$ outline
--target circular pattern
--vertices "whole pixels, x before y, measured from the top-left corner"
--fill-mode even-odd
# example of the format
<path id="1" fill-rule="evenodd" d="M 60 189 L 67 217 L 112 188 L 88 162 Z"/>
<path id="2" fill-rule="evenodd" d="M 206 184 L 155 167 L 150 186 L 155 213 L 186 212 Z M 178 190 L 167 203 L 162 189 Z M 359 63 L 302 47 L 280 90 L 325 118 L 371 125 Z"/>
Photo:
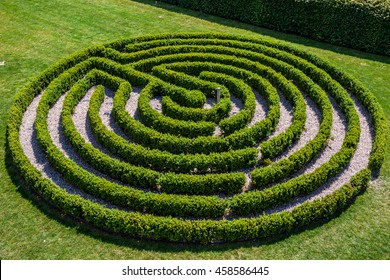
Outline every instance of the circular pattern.
<path id="1" fill-rule="evenodd" d="M 223 34 L 192 33 L 151 35 L 123 40 L 81 51 L 51 67 L 25 87 L 18 95 L 10 113 L 7 138 L 13 161 L 27 183 L 50 203 L 69 214 L 105 230 L 133 236 L 174 241 L 203 242 L 230 241 L 262 238 L 285 233 L 316 221 L 329 219 L 347 207 L 368 184 L 372 172 L 379 169 L 382 163 L 388 134 L 383 112 L 373 95 L 352 77 L 314 55 L 262 37 L 246 37 Z"/>

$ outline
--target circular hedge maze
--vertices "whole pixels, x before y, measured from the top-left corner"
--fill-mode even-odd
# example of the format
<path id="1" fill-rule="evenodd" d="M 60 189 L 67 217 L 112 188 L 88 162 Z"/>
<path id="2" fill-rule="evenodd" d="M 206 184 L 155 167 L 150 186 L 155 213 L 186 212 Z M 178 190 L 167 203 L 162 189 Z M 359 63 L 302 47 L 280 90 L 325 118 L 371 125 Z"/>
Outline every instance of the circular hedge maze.
<path id="1" fill-rule="evenodd" d="M 8 144 L 15 166 L 27 185 L 52 205 L 79 220 L 110 232 L 151 239 L 202 243 L 256 239 L 287 233 L 295 229 L 332 218 L 349 205 L 369 184 L 372 172 L 379 170 L 383 160 L 388 133 L 383 111 L 374 96 L 360 82 L 317 56 L 262 37 L 243 37 L 224 34 L 192 33 L 152 35 L 128 39 L 90 48 L 74 54 L 51 67 L 22 89 L 10 111 L 7 134 Z"/>

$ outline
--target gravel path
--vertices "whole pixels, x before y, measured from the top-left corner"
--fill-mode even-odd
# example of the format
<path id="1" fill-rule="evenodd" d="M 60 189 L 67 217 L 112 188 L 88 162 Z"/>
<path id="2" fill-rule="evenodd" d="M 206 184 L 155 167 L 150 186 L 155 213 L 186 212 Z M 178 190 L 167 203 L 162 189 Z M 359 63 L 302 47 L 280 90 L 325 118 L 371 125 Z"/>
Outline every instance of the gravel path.
<path id="1" fill-rule="evenodd" d="M 356 152 L 347 167 L 337 176 L 333 178 L 323 186 L 309 195 L 296 198 L 290 203 L 269 210 L 265 213 L 270 213 L 293 209 L 305 201 L 311 201 L 333 192 L 349 181 L 353 175 L 368 166 L 368 161 L 372 147 L 373 135 L 372 127 L 368 113 L 362 104 L 354 98 L 355 106 L 361 122 L 361 136 Z M 36 115 L 36 110 L 42 95 L 38 95 L 29 106 L 23 117 L 19 135 L 23 151 L 34 166 L 42 172 L 43 176 L 50 179 L 56 184 L 70 193 L 77 194 L 88 200 L 94 201 L 112 208 L 114 206 L 85 193 L 68 183 L 48 162 L 44 154 L 40 149 L 36 139 L 36 133 L 34 127 L 34 122 Z M 92 173 L 113 182 L 123 185 L 124 184 L 103 174 L 91 167 L 79 157 L 62 132 L 60 119 L 62 106 L 65 96 L 64 94 L 49 111 L 48 120 L 49 132 L 54 144 L 69 158 L 76 162 L 79 166 Z M 294 176 L 311 172 L 325 162 L 341 148 L 347 126 L 345 118 L 336 102 L 330 97 L 333 109 L 333 121 L 331 134 L 332 136 L 324 150 L 314 159 Z M 109 151 L 101 146 L 92 133 L 88 120 L 87 113 L 90 100 L 94 86 L 87 93 L 76 107 L 73 117 L 76 128 L 86 141 L 110 156 L 115 157 Z M 307 121 L 301 137 L 294 145 L 279 158 L 285 157 L 302 147 L 318 133 L 321 115 L 316 105 L 304 95 L 307 108 Z M 110 129 L 122 137 L 127 137 L 114 122 L 111 113 L 113 105 L 113 92 L 106 90 L 106 96 L 99 112 L 104 124 Z M 290 126 L 292 122 L 292 107 L 279 91 L 281 103 L 281 117 L 277 127 L 270 137 L 275 137 Z M 137 118 L 137 102 L 139 97 L 140 89 L 135 87 L 126 105 L 126 109 L 132 117 Z M 260 95 L 256 93 L 256 114 L 257 120 L 252 120 L 251 124 L 265 117 L 268 109 L 265 101 Z M 245 169 L 248 184 L 250 180 L 249 173 L 253 168 Z"/>
<path id="2" fill-rule="evenodd" d="M 303 95 L 306 106 L 307 117 L 304 130 L 301 135 L 298 141 L 280 155 L 276 157 L 274 161 L 280 160 L 289 156 L 293 153 L 305 146 L 309 141 L 313 139 L 318 132 L 320 123 L 321 115 L 319 109 L 315 103 L 307 96 Z M 285 98 L 283 94 L 280 94 L 281 103 L 281 116 L 278 124 L 276 129 L 272 135 L 267 138 L 268 139 L 276 136 L 282 132 L 281 128 L 286 129 L 291 125 L 292 121 L 292 107 Z M 250 174 L 256 167 L 252 167 L 238 170 L 245 173 L 246 179 L 246 183 L 243 191 L 247 191 L 250 190 L 251 177 Z M 263 105 L 266 101 L 263 99 Z M 259 154 L 259 159 L 261 158 L 261 154 Z M 264 112 L 261 114 L 265 114 Z"/>
<path id="3" fill-rule="evenodd" d="M 137 107 L 138 103 L 139 96 L 142 89 L 137 87 L 134 87 L 133 85 L 132 90 L 129 99 L 126 104 L 125 108 L 128 113 L 134 118 L 138 120 L 140 119 L 138 109 Z"/>
<path id="4" fill-rule="evenodd" d="M 306 94 L 302 93 L 306 107 L 306 119 L 305 126 L 298 140 L 291 146 L 287 150 L 283 152 L 277 157 L 273 160 L 276 161 L 285 158 L 302 148 L 318 134 L 321 118 L 321 112 L 317 106 Z"/>
<path id="5" fill-rule="evenodd" d="M 244 105 L 241 100 L 241 99 L 232 94 L 230 94 L 231 108 L 230 112 L 229 113 L 228 117 L 231 117 L 235 115 L 240 111 L 244 109 Z"/>
<path id="6" fill-rule="evenodd" d="M 150 104 L 153 109 L 160 113 L 162 113 L 162 96 L 155 96 L 150 100 Z"/>
<path id="7" fill-rule="evenodd" d="M 92 88 L 88 90 L 84 96 L 76 106 L 73 114 L 72 119 L 77 130 L 79 134 L 83 137 L 85 141 L 109 156 L 114 158 L 118 158 L 106 148 L 100 144 L 93 132 L 91 128 L 88 116 L 88 110 L 90 102 L 91 97 L 96 87 L 92 87 Z M 101 115 L 103 122 L 109 123 L 107 115 L 102 112 L 103 114 Z M 53 129 L 57 129 L 54 123 L 53 125 Z"/>
<path id="8" fill-rule="evenodd" d="M 329 97 L 332 105 L 332 113 L 333 119 L 331 131 L 331 136 L 328 140 L 326 147 L 321 151 L 321 153 L 308 164 L 299 172 L 295 176 L 305 173 L 309 173 L 313 171 L 320 166 L 326 162 L 336 153 L 341 149 L 345 136 L 347 129 L 347 122 L 345 117 L 341 110 L 340 106 L 338 105 L 332 97 Z"/>
<path id="9" fill-rule="evenodd" d="M 293 116 L 292 111 L 293 109 L 291 105 L 287 100 L 284 95 L 280 90 L 278 90 L 278 94 L 280 99 L 280 117 L 277 125 L 275 129 L 265 140 L 267 140 L 273 137 L 277 136 L 284 131 L 291 125 L 293 120 Z"/>
<path id="10" fill-rule="evenodd" d="M 105 91 L 105 97 L 103 102 L 99 110 L 99 114 L 102 120 L 102 122 L 107 128 L 126 140 L 130 143 L 130 142 L 134 142 L 129 135 L 125 134 L 123 131 L 115 121 L 115 120 L 112 113 L 113 109 L 113 101 L 115 93 L 112 91 L 106 88 Z M 88 110 L 88 107 L 84 109 L 84 110 Z M 87 124 L 89 123 L 88 121 Z"/>
<path id="11" fill-rule="evenodd" d="M 205 105 L 204 103 L 203 109 L 211 109 L 216 103 L 216 98 L 212 98 L 208 97 L 206 99 Z"/>
<path id="12" fill-rule="evenodd" d="M 268 106 L 267 102 L 261 94 L 259 94 L 259 92 L 255 90 L 253 90 L 255 97 L 255 101 L 256 105 L 255 109 L 254 116 L 251 121 L 248 125 L 248 127 L 251 127 L 258 122 L 259 122 L 264 119 L 265 119 L 268 113 Z"/>
<path id="13" fill-rule="evenodd" d="M 354 155 L 345 169 L 337 176 L 331 179 L 325 184 L 310 194 L 305 196 L 295 198 L 292 202 L 281 206 L 270 209 L 265 213 L 268 214 L 285 210 L 291 210 L 306 201 L 312 201 L 316 199 L 324 197 L 324 196 L 333 192 L 349 182 L 350 179 L 358 172 L 368 167 L 369 158 L 372 148 L 374 135 L 370 118 L 368 111 L 364 107 L 356 98 L 352 97 L 355 103 L 354 106 L 359 116 L 361 129 L 360 139 Z"/>
<path id="14" fill-rule="evenodd" d="M 110 208 L 116 208 L 115 206 L 86 193 L 74 186 L 70 184 L 51 166 L 44 153 L 40 148 L 36 138 L 36 132 L 34 126 L 36 115 L 36 109 L 43 95 L 41 94 L 36 96 L 32 102 L 28 107 L 23 117 L 19 133 L 20 142 L 24 153 L 34 167 L 41 171 L 43 177 L 47 178 L 54 182 L 58 186 L 65 190 L 71 194 L 76 194 L 87 200 L 95 202 Z"/>
<path id="15" fill-rule="evenodd" d="M 63 94 L 49 111 L 47 122 L 48 122 L 48 129 L 52 140 L 55 146 L 59 148 L 65 156 L 69 158 L 73 161 L 79 166 L 89 172 L 97 176 L 105 179 L 111 182 L 122 184 L 121 182 L 113 179 L 105 174 L 98 171 L 92 167 L 81 158 L 74 149 L 70 142 L 67 139 L 63 132 L 61 125 L 61 112 L 63 104 L 66 94 Z M 89 103 L 85 102 L 87 100 L 85 99 L 78 104 L 81 105 L 77 107 L 75 112 L 76 114 L 72 117 L 74 122 L 78 123 L 77 127 L 83 127 L 80 133 L 87 142 L 91 144 L 94 143 L 98 149 L 103 152 L 106 150 L 95 140 L 90 127 L 86 124 L 87 118 L 86 119 L 87 110 L 84 110 L 84 106 L 88 108 Z M 93 91 L 89 91 L 89 95 L 87 98 L 89 98 Z M 112 154 L 108 153 L 108 155 L 112 157 Z M 80 120 L 82 123 L 80 126 Z M 92 139 L 92 141 L 88 140 Z"/>

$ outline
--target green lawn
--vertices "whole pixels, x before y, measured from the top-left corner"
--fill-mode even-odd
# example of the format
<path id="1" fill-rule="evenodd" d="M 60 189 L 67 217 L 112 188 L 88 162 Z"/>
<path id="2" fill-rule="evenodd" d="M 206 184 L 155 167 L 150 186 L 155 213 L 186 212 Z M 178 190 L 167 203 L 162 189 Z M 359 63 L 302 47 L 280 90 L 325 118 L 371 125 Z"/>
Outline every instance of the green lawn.
<path id="1" fill-rule="evenodd" d="M 8 110 L 17 91 L 30 79 L 55 62 L 78 50 L 97 44 L 137 35 L 162 32 L 215 31 L 253 35 L 260 34 L 283 40 L 324 57 L 361 80 L 379 99 L 386 113 L 388 123 L 390 123 L 390 58 L 364 53 L 349 49 L 336 47 L 295 36 L 276 32 L 177 8 L 164 4 L 154 5 L 155 1 L 101 0 L 63 0 L 41 1 L 1 0 L 0 5 L 0 62 L 5 60 L 5 65 L 0 67 L 0 176 L 0 259 L 7 259 L 390 259 L 390 143 L 387 150 L 387 158 L 379 178 L 348 210 L 330 222 L 278 240 L 273 240 L 208 246 L 202 245 L 180 245 L 119 238 L 96 232 L 81 225 L 77 225 L 30 196 L 9 173 L 7 169 L 8 162 L 5 151 L 5 131 Z"/>

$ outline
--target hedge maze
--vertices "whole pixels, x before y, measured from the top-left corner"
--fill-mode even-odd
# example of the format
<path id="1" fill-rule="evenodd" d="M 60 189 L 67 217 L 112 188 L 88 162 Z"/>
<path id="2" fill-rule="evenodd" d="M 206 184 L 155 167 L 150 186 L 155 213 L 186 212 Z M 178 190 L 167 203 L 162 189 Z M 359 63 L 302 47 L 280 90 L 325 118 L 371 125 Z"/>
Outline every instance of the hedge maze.
<path id="1" fill-rule="evenodd" d="M 14 164 L 26 184 L 53 206 L 73 217 L 109 232 L 150 239 L 202 243 L 258 239 L 287 233 L 295 229 L 332 218 L 343 210 L 368 186 L 372 172 L 379 170 L 384 159 L 388 133 L 383 111 L 374 96 L 358 81 L 319 57 L 284 44 L 259 37 L 244 37 L 225 34 L 202 33 L 151 35 L 128 39 L 90 48 L 74 54 L 51 67 L 24 87 L 18 94 L 11 110 L 7 130 L 7 140 Z"/>

